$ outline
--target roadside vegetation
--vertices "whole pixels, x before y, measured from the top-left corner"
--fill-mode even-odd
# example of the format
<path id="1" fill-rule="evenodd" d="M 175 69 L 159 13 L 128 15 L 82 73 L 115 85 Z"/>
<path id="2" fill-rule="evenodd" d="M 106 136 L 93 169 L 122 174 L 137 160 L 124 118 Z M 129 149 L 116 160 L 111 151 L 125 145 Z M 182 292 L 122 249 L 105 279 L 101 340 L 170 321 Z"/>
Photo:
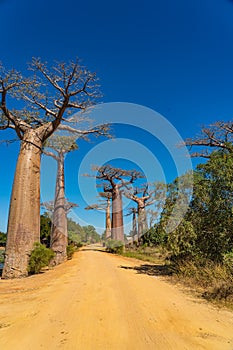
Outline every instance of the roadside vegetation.
<path id="1" fill-rule="evenodd" d="M 29 259 L 28 267 L 28 271 L 29 275 L 36 274 L 40 273 L 44 268 L 50 266 L 51 261 L 54 257 L 54 252 L 50 249 L 51 227 L 52 226 L 50 217 L 49 213 L 45 212 L 41 217 L 40 234 L 40 242 L 35 243 Z M 66 248 L 67 258 L 68 260 L 72 259 L 75 252 L 82 246 L 87 244 L 96 243 L 100 241 L 100 236 L 92 225 L 82 226 L 77 223 L 71 219 L 67 217 L 68 239 L 68 244 Z M 4 259 L 6 239 L 6 233 L 0 233 L 0 276 L 2 271 L 2 267 L 4 263 Z"/>
<path id="2" fill-rule="evenodd" d="M 224 149 L 217 149 L 208 156 L 208 160 L 203 164 L 198 165 L 193 174 L 186 174 L 167 186 L 166 200 L 157 223 L 155 224 L 143 234 L 138 242 L 126 243 L 126 248 L 122 255 L 135 258 L 155 264 L 164 265 L 173 277 L 173 280 L 181 282 L 196 290 L 202 297 L 215 302 L 233 307 L 233 236 L 232 232 L 233 222 L 233 157 L 231 151 Z M 182 188 L 186 194 L 190 192 L 190 175 L 194 180 L 194 186 L 190 205 L 181 223 L 171 232 L 166 232 L 176 200 L 182 201 L 183 194 L 179 189 L 179 182 L 186 185 Z"/>

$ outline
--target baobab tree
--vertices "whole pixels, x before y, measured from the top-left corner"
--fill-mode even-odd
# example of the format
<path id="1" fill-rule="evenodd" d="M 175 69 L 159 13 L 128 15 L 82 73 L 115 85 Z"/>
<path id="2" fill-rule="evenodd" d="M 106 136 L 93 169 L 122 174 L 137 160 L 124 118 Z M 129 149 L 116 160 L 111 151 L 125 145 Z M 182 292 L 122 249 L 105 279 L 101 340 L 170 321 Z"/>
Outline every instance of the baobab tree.
<path id="1" fill-rule="evenodd" d="M 147 183 L 144 187 L 140 188 L 134 188 L 132 191 L 126 190 L 123 192 L 126 197 L 134 201 L 137 205 L 138 225 L 138 239 L 139 241 L 141 237 L 148 229 L 147 217 L 146 210 L 146 206 L 147 206 L 151 205 L 154 201 L 154 197 L 153 199 L 152 196 L 154 193 L 154 191 L 149 191 L 149 190 Z"/>
<path id="2" fill-rule="evenodd" d="M 48 201 L 41 203 L 41 207 L 45 209 L 48 216 L 51 219 L 53 215 L 54 209 L 54 201 L 52 200 L 50 201 Z M 71 209 L 75 207 L 78 207 L 78 204 L 68 201 L 65 197 L 65 203 L 64 207 L 66 212 L 67 215 Z"/>
<path id="3" fill-rule="evenodd" d="M 62 122 L 70 118 L 70 113 L 77 111 L 83 111 L 94 103 L 99 95 L 96 82 L 96 76 L 80 65 L 78 60 L 69 64 L 59 63 L 49 69 L 47 65 L 38 59 L 33 59 L 29 69 L 32 73 L 31 77 L 25 77 L 14 69 L 8 71 L 0 65 L 0 93 L 1 129 L 14 129 L 21 142 L 20 150 L 16 168 L 11 198 L 7 234 L 7 241 L 4 266 L 2 278 L 12 278 L 28 276 L 28 262 L 34 243 L 40 240 L 40 169 L 42 148 L 45 141 L 55 132 Z M 12 100 L 22 109 L 16 110 L 12 108 Z M 68 124 L 62 127 L 72 128 Z"/>
<path id="4" fill-rule="evenodd" d="M 132 215 L 132 229 L 131 234 L 133 241 L 134 241 L 138 240 L 138 236 L 137 219 L 137 208 L 133 207 L 132 207 L 128 209 L 128 213 L 127 216 Z"/>
<path id="5" fill-rule="evenodd" d="M 66 209 L 67 203 L 65 195 L 65 179 L 64 166 L 65 156 L 69 153 L 78 149 L 78 146 L 76 142 L 77 137 L 86 139 L 87 141 L 90 134 L 100 135 L 109 136 L 107 127 L 101 125 L 94 128 L 90 128 L 85 130 L 77 130 L 70 135 L 65 135 L 57 133 L 53 135 L 47 140 L 43 149 L 44 154 L 53 158 L 57 163 L 57 171 L 55 191 L 54 206 L 52 219 L 51 236 L 50 244 L 51 242 L 51 249 L 56 253 L 50 265 L 56 265 L 66 260 L 67 256 L 66 250 L 68 243 L 67 220 L 67 211 Z"/>
<path id="6" fill-rule="evenodd" d="M 68 243 L 67 220 L 66 202 L 65 191 L 65 185 L 64 162 L 66 154 L 70 152 L 78 149 L 75 136 L 63 136 L 56 134 L 49 138 L 45 144 L 46 147 L 43 149 L 43 153 L 48 156 L 52 157 L 57 163 L 57 172 L 56 181 L 54 202 L 52 220 L 51 232 L 50 245 L 51 249 L 55 252 L 55 255 L 51 262 L 51 265 L 56 265 L 62 262 L 67 259 L 67 252 L 66 252 Z"/>
<path id="7" fill-rule="evenodd" d="M 134 182 L 137 178 L 143 177 L 141 173 L 135 170 L 125 170 L 118 168 L 113 167 L 110 165 L 106 165 L 102 166 L 96 166 L 92 168 L 97 171 L 96 179 L 103 181 L 102 185 L 104 189 L 104 192 L 112 193 L 112 226 L 111 239 L 118 240 L 124 242 L 124 229 L 123 220 L 122 197 L 122 191 L 123 187 L 127 188 L 126 187 Z"/>
<path id="8" fill-rule="evenodd" d="M 99 195 L 101 198 L 105 198 L 101 202 L 96 204 L 90 205 L 85 208 L 87 210 L 96 210 L 105 211 L 105 232 L 106 240 L 110 239 L 111 237 L 111 198 L 112 196 L 110 192 L 100 192 Z"/>
<path id="9" fill-rule="evenodd" d="M 48 201 L 41 203 L 41 207 L 45 209 L 47 215 L 51 221 L 51 223 L 53 222 L 52 221 L 54 210 L 54 200 L 50 200 L 52 201 Z M 66 219 L 66 223 L 67 221 L 67 215 L 72 208 L 77 207 L 78 207 L 78 204 L 68 201 L 65 197 L 64 211 L 65 209 Z M 54 264 L 54 260 L 52 260 L 51 263 L 52 267 Z M 51 246 L 51 240 L 50 238 L 49 240 L 50 244 L 48 245 Z M 50 230 L 50 237 L 51 239 L 51 229 Z M 51 228 L 52 228 L 52 226 L 51 224 Z"/>
<path id="10" fill-rule="evenodd" d="M 209 158 L 212 150 L 216 150 L 220 149 L 224 150 L 230 154 L 233 154 L 233 122 L 230 121 L 226 122 L 219 121 L 214 123 L 208 127 L 201 128 L 201 134 L 194 138 L 190 138 L 185 141 L 185 145 L 190 146 L 190 150 L 194 146 L 202 147 L 202 151 L 192 153 L 191 156 L 196 157 L 200 157 Z"/>

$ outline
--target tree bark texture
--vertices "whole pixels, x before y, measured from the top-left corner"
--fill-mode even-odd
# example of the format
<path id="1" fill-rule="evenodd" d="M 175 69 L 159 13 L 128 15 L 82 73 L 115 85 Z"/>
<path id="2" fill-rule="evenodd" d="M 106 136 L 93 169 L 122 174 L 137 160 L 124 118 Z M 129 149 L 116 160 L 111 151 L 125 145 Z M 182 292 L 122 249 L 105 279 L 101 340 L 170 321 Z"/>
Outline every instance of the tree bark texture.
<path id="1" fill-rule="evenodd" d="M 40 241 L 40 167 L 42 142 L 37 132 L 30 128 L 24 135 L 21 146 L 16 168 L 10 203 L 10 208 L 8 221 L 7 238 L 7 242 L 5 256 L 5 260 L 2 278 L 6 279 L 24 277 L 28 275 L 28 262 L 34 243 Z"/>
<path id="2" fill-rule="evenodd" d="M 106 215 L 106 240 L 110 239 L 111 237 L 111 223 L 110 208 L 111 205 L 110 198 L 107 199 Z"/>
<path id="3" fill-rule="evenodd" d="M 55 252 L 55 256 L 52 260 L 50 264 L 53 265 L 57 265 L 61 263 L 67 259 L 67 253 L 66 251 L 68 243 L 67 220 L 67 216 L 65 208 L 65 199 L 64 176 L 64 154 L 60 153 L 57 160 L 57 173 L 55 194 L 54 207 L 54 211 L 52 220 L 51 235 L 51 249 Z"/>
<path id="4" fill-rule="evenodd" d="M 138 239 L 142 238 L 141 237 L 148 229 L 147 217 L 146 212 L 145 206 L 138 206 Z"/>
<path id="5" fill-rule="evenodd" d="M 133 242 L 134 241 L 138 241 L 138 237 L 137 226 L 136 209 L 135 211 L 133 211 L 132 227 Z"/>
<path id="6" fill-rule="evenodd" d="M 122 201 L 122 194 L 117 185 L 116 187 L 112 193 L 112 239 L 117 240 L 124 242 L 124 231 L 123 220 Z"/>

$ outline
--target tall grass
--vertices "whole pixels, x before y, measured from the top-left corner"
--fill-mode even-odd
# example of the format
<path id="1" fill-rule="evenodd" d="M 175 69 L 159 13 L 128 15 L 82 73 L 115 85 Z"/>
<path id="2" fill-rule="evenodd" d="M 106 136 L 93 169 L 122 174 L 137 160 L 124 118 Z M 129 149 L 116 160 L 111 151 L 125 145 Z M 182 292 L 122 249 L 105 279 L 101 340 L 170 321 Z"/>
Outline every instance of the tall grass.
<path id="1" fill-rule="evenodd" d="M 170 267 L 179 280 L 183 282 L 191 287 L 195 286 L 195 289 L 200 291 L 203 297 L 209 300 L 214 301 L 222 302 L 233 305 L 233 270 L 228 266 L 223 264 L 215 263 L 211 261 L 200 261 L 185 261 L 173 262 Z"/>

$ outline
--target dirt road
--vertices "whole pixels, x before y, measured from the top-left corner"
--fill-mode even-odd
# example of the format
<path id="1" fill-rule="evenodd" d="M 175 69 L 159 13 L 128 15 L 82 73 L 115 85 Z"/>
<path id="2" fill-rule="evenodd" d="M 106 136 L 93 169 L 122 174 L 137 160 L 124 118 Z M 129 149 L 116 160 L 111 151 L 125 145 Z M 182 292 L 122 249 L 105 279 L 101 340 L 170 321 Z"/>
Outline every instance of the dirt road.
<path id="1" fill-rule="evenodd" d="M 51 350 L 55 349 L 80 350 L 149 350 L 186 350 L 198 349 L 223 350 L 227 349 L 233 350 L 233 313 L 215 308 L 182 292 L 177 286 L 168 283 L 161 276 L 151 276 L 147 274 L 148 270 L 142 267 L 146 263 L 111 255 L 97 250 L 93 247 L 76 253 L 73 259 L 39 276 L 33 276 L 23 280 L 8 281 L 0 280 L 0 350 L 35 350 L 40 349 Z"/>

